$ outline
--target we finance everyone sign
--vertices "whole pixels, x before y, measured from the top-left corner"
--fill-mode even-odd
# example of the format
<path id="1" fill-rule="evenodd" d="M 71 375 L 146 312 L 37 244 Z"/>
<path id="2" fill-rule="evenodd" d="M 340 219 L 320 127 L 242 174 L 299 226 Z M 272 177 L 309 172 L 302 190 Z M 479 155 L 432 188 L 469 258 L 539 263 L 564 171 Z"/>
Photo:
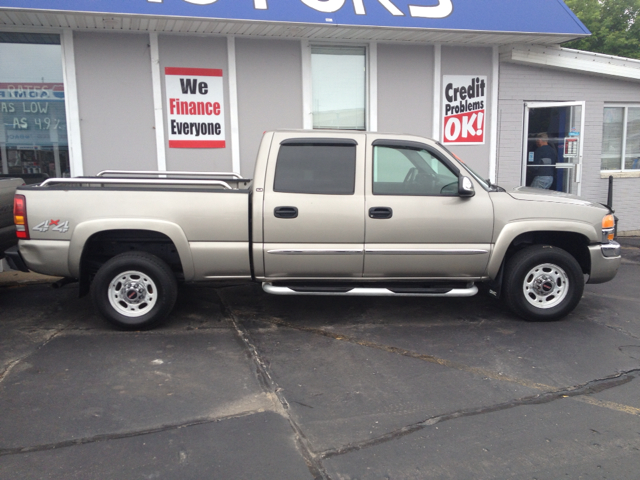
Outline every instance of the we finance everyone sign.
<path id="1" fill-rule="evenodd" d="M 454 76 L 443 76 L 443 112 L 444 116 L 443 127 L 443 144 L 485 144 L 485 126 L 487 102 L 487 76 L 457 75 Z"/>
<path id="2" fill-rule="evenodd" d="M 168 139 L 170 148 L 226 148 L 224 125 L 223 92 L 223 72 L 219 69 L 166 67 L 165 72 L 166 98 L 167 102 Z"/>

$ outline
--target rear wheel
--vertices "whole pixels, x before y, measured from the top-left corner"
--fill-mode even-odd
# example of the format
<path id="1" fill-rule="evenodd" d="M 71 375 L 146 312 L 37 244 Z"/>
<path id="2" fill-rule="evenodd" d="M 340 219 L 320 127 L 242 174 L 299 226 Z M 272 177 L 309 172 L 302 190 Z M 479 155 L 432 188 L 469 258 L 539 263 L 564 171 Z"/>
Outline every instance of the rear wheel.
<path id="1" fill-rule="evenodd" d="M 91 285 L 91 294 L 95 305 L 99 311 L 108 321 L 122 329 L 137 330 L 153 328 L 168 316 L 175 303 L 177 295 L 177 282 L 175 276 L 168 265 L 156 256 L 143 252 L 132 252 L 118 255 L 105 263 L 98 271 Z"/>
<path id="2" fill-rule="evenodd" d="M 557 320 L 565 316 L 575 308 L 581 299 L 584 288 L 584 278 L 582 270 L 575 258 L 565 251 L 556 247 L 544 245 L 535 245 L 523 249 L 510 258 L 506 266 L 504 279 L 505 297 L 507 304 L 513 312 L 529 321 L 550 321 Z"/>

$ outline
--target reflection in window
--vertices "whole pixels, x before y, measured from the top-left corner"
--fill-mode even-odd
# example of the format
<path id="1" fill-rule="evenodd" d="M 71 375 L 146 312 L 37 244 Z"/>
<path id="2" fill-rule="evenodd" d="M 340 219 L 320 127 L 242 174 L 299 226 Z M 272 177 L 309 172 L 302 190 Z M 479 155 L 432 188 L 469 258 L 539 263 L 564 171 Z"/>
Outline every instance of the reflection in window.
<path id="1" fill-rule="evenodd" d="M 410 148 L 375 146 L 374 151 L 373 184 L 373 194 L 378 195 L 427 195 L 431 196 L 442 195 L 456 195 L 458 191 L 458 177 L 442 161 L 425 150 Z"/>
<path id="2" fill-rule="evenodd" d="M 366 128 L 365 114 L 366 92 L 365 47 L 329 47 L 313 46 L 311 52 L 313 128 L 349 129 L 362 130 Z"/>
<path id="3" fill-rule="evenodd" d="M 2 173 L 24 177 L 30 174 L 45 174 L 49 176 L 70 176 L 61 52 L 58 36 L 31 34 L 27 35 L 17 34 L 13 36 L 4 35 L 0 40 L 0 150 L 2 162 Z"/>
<path id="4" fill-rule="evenodd" d="M 601 170 L 621 170 L 640 169 L 640 107 L 615 106 L 617 107 L 604 107 L 602 152 L 601 163 Z"/>

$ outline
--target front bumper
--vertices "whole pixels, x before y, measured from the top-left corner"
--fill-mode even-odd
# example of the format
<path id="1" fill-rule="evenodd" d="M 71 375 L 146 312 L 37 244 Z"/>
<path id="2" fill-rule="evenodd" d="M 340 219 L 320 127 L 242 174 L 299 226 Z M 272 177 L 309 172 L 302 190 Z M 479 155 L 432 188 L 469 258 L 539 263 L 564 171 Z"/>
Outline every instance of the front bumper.
<path id="1" fill-rule="evenodd" d="M 10 267 L 15 270 L 19 270 L 25 272 L 30 272 L 26 265 L 18 249 L 18 246 L 13 246 L 4 252 L 7 261 Z"/>
<path id="2" fill-rule="evenodd" d="M 588 282 L 586 283 L 593 284 L 604 283 L 614 278 L 621 263 L 621 247 L 617 242 L 613 241 L 607 244 L 592 245 L 588 247 L 591 260 L 591 269 Z"/>

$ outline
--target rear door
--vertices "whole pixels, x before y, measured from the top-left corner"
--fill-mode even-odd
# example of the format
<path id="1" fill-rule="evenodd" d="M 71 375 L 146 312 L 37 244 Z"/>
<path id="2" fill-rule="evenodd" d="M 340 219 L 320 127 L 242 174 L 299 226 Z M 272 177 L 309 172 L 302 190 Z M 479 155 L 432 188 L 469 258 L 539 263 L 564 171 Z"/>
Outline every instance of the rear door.
<path id="1" fill-rule="evenodd" d="M 468 172 L 462 170 L 435 146 L 411 141 L 388 140 L 380 135 L 371 135 L 369 150 L 367 156 L 372 167 L 366 177 L 365 264 L 364 277 L 458 279 L 484 276 L 488 262 L 493 230 L 493 206 L 488 193 L 474 180 L 475 196 L 466 199 L 458 195 L 458 180 L 461 175 L 468 176 Z"/>
<path id="2" fill-rule="evenodd" d="M 320 279 L 361 277 L 363 269 L 364 245 L 364 175 L 365 135 L 332 133 L 324 135 L 305 136 L 304 132 L 297 134 L 279 132 L 274 134 L 268 162 L 263 209 L 264 264 L 266 277 L 272 279 Z"/>

